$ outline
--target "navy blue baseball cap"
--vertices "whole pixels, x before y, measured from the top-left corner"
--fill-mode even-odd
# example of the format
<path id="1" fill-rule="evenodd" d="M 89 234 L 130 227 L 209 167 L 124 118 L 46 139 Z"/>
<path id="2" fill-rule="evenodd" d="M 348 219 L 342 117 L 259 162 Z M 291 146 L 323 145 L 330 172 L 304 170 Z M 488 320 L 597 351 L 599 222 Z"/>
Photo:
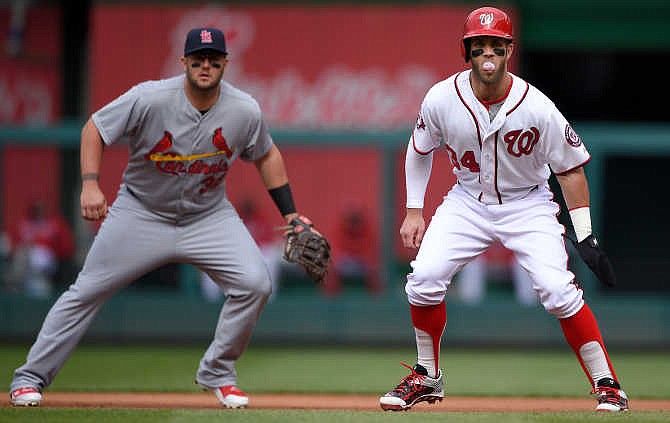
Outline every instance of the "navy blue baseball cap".
<path id="1" fill-rule="evenodd" d="M 204 50 L 212 50 L 225 55 L 227 54 L 224 34 L 223 34 L 221 30 L 214 28 L 194 28 L 189 31 L 185 41 L 184 56 L 187 56 L 196 52 Z"/>

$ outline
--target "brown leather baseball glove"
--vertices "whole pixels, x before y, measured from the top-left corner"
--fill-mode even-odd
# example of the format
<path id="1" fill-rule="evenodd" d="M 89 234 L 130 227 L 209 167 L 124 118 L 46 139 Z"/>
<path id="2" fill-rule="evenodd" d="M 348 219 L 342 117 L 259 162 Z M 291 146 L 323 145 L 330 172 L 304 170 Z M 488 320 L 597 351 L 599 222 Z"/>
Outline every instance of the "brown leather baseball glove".
<path id="1" fill-rule="evenodd" d="M 299 216 L 294 218 L 290 221 L 288 226 L 284 227 L 287 238 L 284 249 L 283 258 L 288 261 L 299 264 L 305 269 L 307 274 L 312 281 L 318 284 L 322 283 L 327 273 L 331 256 L 331 248 L 326 238 L 317 231 L 313 229 L 313 225 L 309 219 L 303 216 Z"/>

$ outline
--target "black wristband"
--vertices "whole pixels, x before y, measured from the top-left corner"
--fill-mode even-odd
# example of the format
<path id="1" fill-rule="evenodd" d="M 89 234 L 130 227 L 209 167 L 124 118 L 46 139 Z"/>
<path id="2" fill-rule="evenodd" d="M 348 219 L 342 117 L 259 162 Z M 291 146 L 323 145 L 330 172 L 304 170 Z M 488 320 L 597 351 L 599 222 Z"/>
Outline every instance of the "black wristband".
<path id="1" fill-rule="evenodd" d="M 288 183 L 287 183 L 279 187 L 268 190 L 269 193 L 280 212 L 283 216 L 296 212 L 291 189 Z"/>

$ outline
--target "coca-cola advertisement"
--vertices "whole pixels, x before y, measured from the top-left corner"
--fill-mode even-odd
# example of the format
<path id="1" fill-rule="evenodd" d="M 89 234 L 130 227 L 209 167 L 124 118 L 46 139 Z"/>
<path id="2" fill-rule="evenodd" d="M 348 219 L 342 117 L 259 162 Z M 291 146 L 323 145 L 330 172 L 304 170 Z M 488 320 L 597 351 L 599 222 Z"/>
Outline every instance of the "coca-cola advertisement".
<path id="1" fill-rule="evenodd" d="M 0 125 L 7 126 L 57 124 L 61 117 L 61 57 L 62 53 L 61 36 L 61 15 L 57 6 L 40 4 L 38 8 L 31 2 L 5 2 L 7 6 L 0 9 Z M 61 155 L 56 147 L 35 145 L 27 146 L 21 141 L 8 140 L 2 147 L 0 158 L 0 178 L 2 227 L 4 231 L 14 228 L 24 215 L 29 204 L 38 198 L 46 208 L 57 211 L 59 204 Z M 52 140 L 42 140 L 46 143 Z"/>
<path id="2" fill-rule="evenodd" d="M 204 26 L 218 27 L 225 33 L 230 62 L 226 69 L 225 79 L 254 96 L 259 102 L 267 120 L 274 127 L 309 128 L 404 128 L 412 125 L 423 97 L 432 84 L 465 67 L 459 48 L 463 22 L 470 8 L 462 5 L 418 6 L 338 6 L 223 6 L 98 4 L 94 9 L 91 31 L 91 112 L 100 107 L 140 81 L 163 78 L 184 73 L 179 59 L 183 54 L 185 36 L 190 28 Z"/>
<path id="3" fill-rule="evenodd" d="M 299 129 L 313 131 L 315 142 L 302 145 L 280 145 L 299 210 L 319 222 L 319 230 L 331 235 L 334 255 L 341 256 L 347 244 L 340 236 L 354 210 L 357 222 L 365 222 L 364 249 L 369 265 L 379 270 L 382 229 L 393 233 L 394 252 L 401 257 L 407 254 L 398 243 L 399 222 L 384 221 L 386 203 L 383 195 L 387 182 L 394 186 L 393 201 L 398 221 L 404 212 L 403 150 L 406 146 L 424 95 L 433 84 L 467 67 L 460 51 L 463 23 L 471 7 L 466 5 L 271 6 L 151 5 L 100 3 L 93 7 L 90 48 L 90 112 L 97 110 L 139 82 L 170 77 L 184 73 L 181 62 L 186 34 L 194 27 L 218 27 L 225 33 L 229 61 L 223 79 L 256 97 L 273 134 L 280 129 Z M 398 154 L 394 156 L 395 173 L 392 181 L 385 180 L 383 151 L 376 145 L 343 146 L 319 143 L 319 130 L 406 131 L 407 137 L 397 146 Z M 227 194 L 235 205 L 253 201 L 264 215 L 278 223 L 280 217 L 262 184 L 254 167 L 235 162 L 225 174 Z M 101 183 L 110 198 L 114 197 L 127 153 L 120 146 L 113 146 L 106 151 L 107 159 L 103 164 Z M 454 180 L 447 156 L 438 155 L 433 179 L 446 184 Z M 427 196 L 426 205 L 434 208 L 442 193 L 437 190 Z M 175 172 L 200 171 L 198 167 L 177 169 L 163 164 L 160 171 Z"/>
<path id="4" fill-rule="evenodd" d="M 60 12 L 56 6 L 27 7 L 21 8 L 18 1 L 15 6 L 0 9 L 0 67 L 0 124 L 5 125 L 32 124 L 48 124 L 57 122 L 61 113 L 61 51 Z"/>

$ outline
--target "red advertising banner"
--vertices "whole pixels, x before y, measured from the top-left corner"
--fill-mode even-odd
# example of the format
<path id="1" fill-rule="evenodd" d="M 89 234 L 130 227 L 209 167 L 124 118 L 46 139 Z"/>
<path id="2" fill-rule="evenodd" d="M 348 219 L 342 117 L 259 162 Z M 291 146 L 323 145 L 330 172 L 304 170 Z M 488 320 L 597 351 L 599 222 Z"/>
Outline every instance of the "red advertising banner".
<path id="1" fill-rule="evenodd" d="M 59 200 L 61 185 L 60 177 L 61 157 L 57 147 L 11 145 L 4 147 L 0 159 L 1 170 L 0 176 L 3 182 L 2 201 L 2 227 L 4 231 L 11 232 L 26 212 L 30 204 L 38 200 L 47 206 L 48 212 L 59 211 Z"/>
<path id="2" fill-rule="evenodd" d="M 183 54 L 184 37 L 190 28 L 201 26 L 220 27 L 226 33 L 230 62 L 224 77 L 238 87 L 251 93 L 259 102 L 271 126 L 319 128 L 411 128 L 423 97 L 432 84 L 465 67 L 459 48 L 464 19 L 472 7 L 466 5 L 414 6 L 246 6 L 224 7 L 220 6 L 99 4 L 94 6 L 91 30 L 91 60 L 90 87 L 92 111 L 96 110 L 138 82 L 172 76 L 184 72 L 178 58 Z"/>
<path id="3" fill-rule="evenodd" d="M 220 27 L 226 34 L 230 60 L 224 78 L 254 96 L 259 102 L 271 129 L 279 127 L 322 129 L 344 129 L 385 130 L 403 128 L 410 137 L 423 96 L 433 84 L 467 67 L 459 53 L 463 22 L 472 7 L 467 5 L 395 6 L 223 6 L 110 4 L 102 3 L 93 6 L 90 47 L 90 112 L 97 110 L 139 82 L 183 74 L 179 58 L 183 55 L 184 38 L 189 29 L 202 26 Z M 404 153 L 398 152 L 395 180 L 397 190 L 394 202 L 399 222 L 382 222 L 383 162 L 381 151 L 373 146 L 343 148 L 318 146 L 310 147 L 281 147 L 299 210 L 314 219 L 319 229 L 331 238 L 335 262 L 347 250 L 340 226 L 351 210 L 356 210 L 372 228 L 363 248 L 366 260 L 377 266 L 381 257 L 380 230 L 389 230 L 393 233 L 394 253 L 404 261 L 416 253 L 399 245 L 399 226 L 404 214 Z M 281 219 L 252 165 L 236 162 L 227 178 L 227 192 L 234 205 L 253 200 L 270 221 L 282 224 Z M 426 200 L 426 220 L 430 217 L 455 178 L 446 155 L 438 153 Z M 101 180 L 115 182 L 104 187 L 109 200 L 113 199 L 125 162 L 124 151 L 110 149 Z"/>
<path id="4" fill-rule="evenodd" d="M 61 110 L 60 66 L 61 50 L 60 11 L 54 6 L 29 7 L 29 4 L 22 19 L 12 14 L 21 12 L 9 7 L 0 10 L 0 47 L 5 51 L 0 57 L 0 124 L 41 124 L 54 123 L 60 118 Z"/>
<path id="5" fill-rule="evenodd" d="M 60 73 L 58 69 L 53 67 L 47 70 L 35 69 L 32 65 L 24 63 L 17 63 L 0 60 L 0 124 L 41 124 L 56 123 L 61 114 L 60 83 Z"/>
<path id="6" fill-rule="evenodd" d="M 60 64 L 62 49 L 61 40 L 60 12 L 58 7 L 40 4 L 39 8 L 29 2 L 4 2 L 8 5 L 0 9 L 0 92 L 0 125 L 37 124 L 56 123 L 61 116 L 61 104 Z M 61 157 L 57 148 L 46 146 L 24 146 L 17 144 L 3 146 L 0 163 L 2 169 L 0 190 L 3 201 L 1 211 L 3 231 L 11 232 L 32 202 L 39 200 L 51 211 L 59 210 L 61 183 L 60 175 Z"/>

